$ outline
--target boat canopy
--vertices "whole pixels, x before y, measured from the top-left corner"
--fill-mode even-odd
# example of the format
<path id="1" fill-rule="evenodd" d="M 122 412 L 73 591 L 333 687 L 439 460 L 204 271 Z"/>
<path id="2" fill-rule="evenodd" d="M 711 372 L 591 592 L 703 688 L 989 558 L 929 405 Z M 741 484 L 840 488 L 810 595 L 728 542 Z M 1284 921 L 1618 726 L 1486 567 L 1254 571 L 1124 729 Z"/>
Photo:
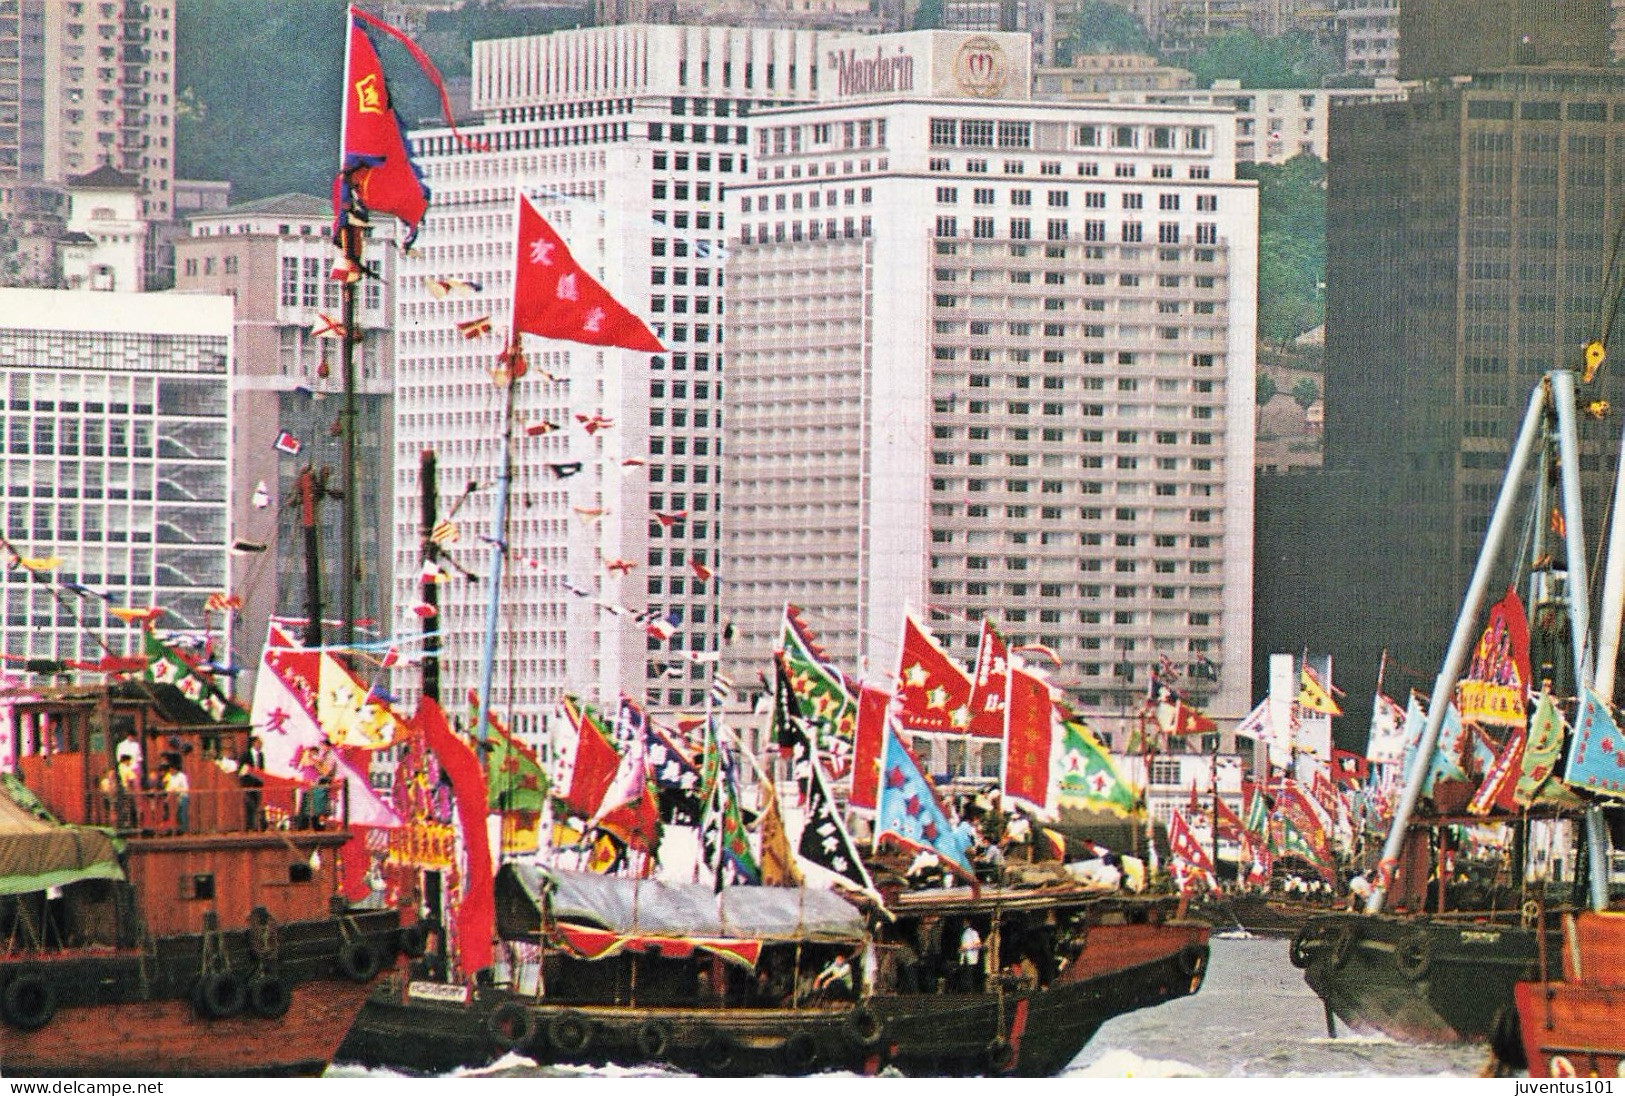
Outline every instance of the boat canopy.
<path id="1" fill-rule="evenodd" d="M 789 940 L 856 944 L 866 938 L 864 919 L 857 909 L 833 891 L 804 887 L 729 886 L 717 893 L 708 885 L 630 879 L 546 868 L 528 863 L 515 862 L 504 865 L 498 876 L 499 916 L 509 927 L 537 932 L 545 921 L 592 925 L 622 936 L 752 940 L 756 941 Z"/>
<path id="2" fill-rule="evenodd" d="M 111 838 L 106 832 L 95 828 L 63 824 L 50 818 L 38 805 L 38 801 L 14 776 L 0 776 L 0 894 L 32 893 L 89 879 L 124 879 Z"/>

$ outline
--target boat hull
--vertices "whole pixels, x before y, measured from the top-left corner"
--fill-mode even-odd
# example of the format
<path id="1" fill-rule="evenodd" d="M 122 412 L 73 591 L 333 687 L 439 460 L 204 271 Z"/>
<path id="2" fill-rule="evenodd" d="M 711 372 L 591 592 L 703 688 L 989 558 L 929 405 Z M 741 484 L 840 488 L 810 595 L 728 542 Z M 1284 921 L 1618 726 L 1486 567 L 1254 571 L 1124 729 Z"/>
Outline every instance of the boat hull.
<path id="1" fill-rule="evenodd" d="M 247 930 L 161 938 L 146 950 L 55 954 L 47 958 L 14 957 L 0 960 L 0 1073 L 8 1077 L 47 1076 L 233 1076 L 316 1075 L 325 1069 L 383 971 L 396 962 L 399 918 L 394 911 L 375 911 L 316 921 L 283 923 L 251 940 Z M 217 981 L 209 993 L 204 992 L 202 970 L 231 972 L 238 988 Z M 39 987 L 43 993 L 21 994 L 16 987 Z"/>
<path id="2" fill-rule="evenodd" d="M 1512 1067 L 1527 1066 L 1530 1077 L 1619 1077 L 1625 1062 L 1625 914 L 1584 912 L 1565 920 L 1564 970 L 1562 980 L 1520 982 L 1515 989 L 1518 1024 L 1516 1039 L 1523 1060 L 1511 1059 L 1500 1044 L 1495 1049 L 1504 1062 Z"/>
<path id="3" fill-rule="evenodd" d="M 499 990 L 484 990 L 467 1005 L 374 996 L 341 1048 L 337 1059 L 428 1074 L 485 1064 L 510 1049 L 544 1063 L 636 1066 L 659 1065 L 710 1076 L 796 1075 L 831 1070 L 872 1073 L 888 1068 L 912 1076 L 1003 1075 L 1021 1077 L 1055 1076 L 1073 1060 L 1103 1023 L 1116 1015 L 1186 996 L 1199 989 L 1208 965 L 1207 925 L 1166 923 L 1091 927 L 1088 963 L 1081 956 L 1048 989 L 960 994 L 878 995 L 855 1006 L 798 1009 L 672 1008 L 544 1003 Z"/>
<path id="4" fill-rule="evenodd" d="M 1356 1032 L 1381 1034 L 1403 1041 L 1427 1044 L 1487 1041 L 1514 1010 L 1513 987 L 1521 980 L 1538 976 L 1540 965 L 1537 930 L 1514 925 L 1440 919 L 1376 917 L 1347 912 L 1310 919 L 1292 942 L 1292 959 L 1332 1016 Z M 1558 935 L 1548 934 L 1547 967 L 1555 971 L 1561 951 Z"/>

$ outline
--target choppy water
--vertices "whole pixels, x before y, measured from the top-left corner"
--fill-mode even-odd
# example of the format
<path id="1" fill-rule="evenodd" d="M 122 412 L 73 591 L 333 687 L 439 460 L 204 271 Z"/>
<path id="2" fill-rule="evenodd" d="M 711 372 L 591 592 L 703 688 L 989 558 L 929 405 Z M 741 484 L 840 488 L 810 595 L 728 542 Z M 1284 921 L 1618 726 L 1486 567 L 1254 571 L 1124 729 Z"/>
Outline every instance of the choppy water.
<path id="1" fill-rule="evenodd" d="M 1478 1077 L 1490 1061 L 1489 1051 L 1482 1047 L 1412 1045 L 1377 1037 L 1351 1036 L 1328 1037 L 1321 1003 L 1288 960 L 1285 940 L 1214 938 L 1209 973 L 1198 995 L 1119 1017 L 1106 1024 L 1066 1072 L 1067 1077 L 1456 1077 Z M 590 1075 L 622 1078 L 682 1076 L 665 1069 L 579 1069 L 541 1066 L 512 1055 L 477 1075 L 507 1077 L 561 1077 Z M 339 1067 L 330 1076 L 365 1076 L 368 1072 Z"/>

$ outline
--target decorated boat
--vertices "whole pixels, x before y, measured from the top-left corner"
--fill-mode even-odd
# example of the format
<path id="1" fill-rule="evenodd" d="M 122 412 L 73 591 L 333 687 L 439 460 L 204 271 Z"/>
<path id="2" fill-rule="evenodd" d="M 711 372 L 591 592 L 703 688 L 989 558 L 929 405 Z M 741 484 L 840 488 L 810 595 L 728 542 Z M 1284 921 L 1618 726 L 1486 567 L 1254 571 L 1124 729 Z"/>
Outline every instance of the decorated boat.
<path id="1" fill-rule="evenodd" d="M 871 1073 L 886 1069 L 917 1076 L 978 1075 L 1051 1076 L 1066 1066 L 1110 1017 L 1187 995 L 1200 986 L 1208 960 L 1206 925 L 1177 919 L 1174 901 L 1099 894 L 1077 886 L 1023 890 L 958 888 L 903 894 L 889 905 L 891 917 L 864 912 L 831 890 L 805 887 L 725 887 L 628 879 L 510 864 L 497 875 L 500 936 L 525 954 L 508 987 L 477 987 L 461 995 L 410 983 L 393 1005 L 375 1000 L 345 1046 L 360 1061 L 431 1073 L 482 1062 L 510 1050 L 546 1063 L 663 1065 L 703 1075 L 803 1074 L 831 1070 Z M 983 943 L 970 964 L 956 948 L 968 929 Z M 837 989 L 824 985 L 819 976 L 843 962 L 851 973 Z"/>
<path id="2" fill-rule="evenodd" d="M 1625 1066 L 1625 936 L 1625 912 L 1588 910 L 1565 916 L 1562 925 L 1562 977 L 1523 981 L 1514 988 L 1518 1025 L 1512 1035 L 1494 1044 L 1497 1054 L 1508 1068 L 1526 1068 L 1531 1077 L 1618 1077 Z"/>
<path id="3" fill-rule="evenodd" d="M 334 905 L 341 851 L 350 839 L 342 790 L 300 819 L 272 806 L 263 784 L 244 783 L 238 759 L 251 756 L 247 722 L 218 721 L 204 706 L 220 700 L 219 714 L 233 714 L 223 698 L 195 680 L 189 690 L 148 679 L 38 689 L 10 699 L 14 770 L 0 786 L 0 1072 L 7 1076 L 203 1076 L 320 1074 L 373 987 L 398 954 L 399 915 Z M 186 783 L 153 780 L 158 772 L 187 774 Z"/>
<path id="4" fill-rule="evenodd" d="M 1451 643 L 1430 696 L 1413 699 L 1396 757 L 1404 777 L 1365 910 L 1312 918 L 1294 938 L 1290 957 L 1325 1004 L 1328 1021 L 1411 1041 L 1517 1043 L 1514 985 L 1558 978 L 1563 942 L 1559 923 L 1583 898 L 1582 884 L 1606 890 L 1606 871 L 1576 854 L 1581 847 L 1597 848 L 1598 824 L 1559 776 L 1566 748 L 1571 760 L 1600 713 L 1591 686 L 1606 671 L 1610 682 L 1619 629 L 1603 625 L 1599 649 L 1587 602 L 1587 553 L 1579 502 L 1576 376 L 1559 369 L 1535 385 Z M 1531 470 L 1535 484 L 1520 553 L 1508 552 L 1506 543 L 1518 497 Z M 1489 609 L 1482 634 L 1477 629 L 1495 572 L 1509 556 L 1519 557 L 1505 597 Z M 1524 589 L 1535 610 L 1526 617 L 1518 590 Z"/>

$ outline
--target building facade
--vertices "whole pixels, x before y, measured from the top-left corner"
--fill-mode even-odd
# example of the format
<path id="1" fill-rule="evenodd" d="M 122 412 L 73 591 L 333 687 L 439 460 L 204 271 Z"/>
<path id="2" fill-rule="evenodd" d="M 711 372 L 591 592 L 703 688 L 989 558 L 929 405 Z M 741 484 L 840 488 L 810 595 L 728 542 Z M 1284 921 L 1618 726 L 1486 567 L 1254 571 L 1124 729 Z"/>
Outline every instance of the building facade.
<path id="1" fill-rule="evenodd" d="M 1404 103 L 1366 104 L 1333 111 L 1327 211 L 1326 465 L 1329 478 L 1280 483 L 1278 509 L 1305 515 L 1302 533 L 1325 543 L 1274 545 L 1272 559 L 1321 559 L 1315 588 L 1338 590 L 1336 613 L 1311 612 L 1313 632 L 1293 640 L 1333 651 L 1351 696 L 1362 696 L 1386 647 L 1395 665 L 1436 671 L 1483 536 L 1530 388 L 1547 369 L 1579 367 L 1581 346 L 1597 335 L 1608 246 L 1625 200 L 1620 121 L 1625 119 L 1625 79 L 1611 70 L 1547 68 L 1488 73 L 1417 91 Z M 1613 473 L 1618 424 L 1583 419 L 1581 475 L 1590 514 L 1601 514 Z M 1621 404 L 1625 391 L 1619 375 L 1605 369 L 1585 396 Z M 1290 591 L 1260 591 L 1260 604 L 1283 604 Z M 1372 568 L 1372 558 L 1396 560 L 1395 566 Z"/>
<path id="2" fill-rule="evenodd" d="M 489 532 L 502 453 L 504 393 L 491 380 L 510 313 L 517 195 L 522 191 L 536 203 L 589 273 L 650 324 L 671 352 L 655 356 L 527 339 L 531 368 L 515 389 L 516 417 L 516 448 L 492 703 L 523 728 L 550 710 L 565 690 L 610 703 L 624 690 L 659 712 L 703 709 L 719 632 L 715 569 L 719 552 L 723 269 L 728 218 L 724 189 L 747 178 L 749 120 L 762 106 L 811 98 L 820 75 L 810 31 L 629 25 L 475 44 L 471 98 L 479 122 L 469 132 L 489 150 L 466 149 L 446 130 L 416 132 L 412 141 L 435 197 L 414 252 L 402 261 L 397 313 L 396 556 L 398 606 L 418 601 L 419 453 L 428 446 L 438 451 L 443 512 L 470 483 L 456 516 L 462 540 L 449 548 L 454 563 L 477 575 L 489 575 Z M 477 684 L 489 586 L 454 580 L 440 589 L 445 678 L 457 692 Z M 426 283 L 439 277 L 478 282 L 482 291 L 436 298 Z M 657 639 L 636 616 L 648 608 L 674 624 L 669 639 Z M 490 315 L 492 334 L 466 340 L 455 324 Z M 588 432 L 582 424 L 596 413 L 614 424 Z"/>
<path id="3" fill-rule="evenodd" d="M 1219 713 L 1243 715 L 1249 707 L 1257 191 L 1234 177 L 1233 129 L 1225 111 L 1126 104 L 1055 104 L 1031 100 L 1027 36 L 942 31 L 821 43 L 820 103 L 757 113 L 751 177 L 730 189 L 727 366 L 723 615 L 737 630 L 723 665 L 746 675 L 769 657 L 785 601 L 800 605 L 836 663 L 883 681 L 894 675 L 905 608 L 926 613 L 946 649 L 968 664 L 982 617 L 994 621 L 1013 645 L 1047 648 L 1060 661 L 1053 680 L 1106 728 L 1140 703 L 1148 668 L 1164 657 L 1199 670 L 1201 700 Z"/>
<path id="4" fill-rule="evenodd" d="M 244 603 L 235 620 L 235 645 L 244 668 L 255 670 L 271 616 L 308 617 L 305 544 L 296 479 L 308 465 L 332 490 L 317 507 L 324 620 L 342 620 L 342 504 L 338 498 L 343 460 L 341 343 L 326 321 L 342 319 L 340 283 L 328 276 L 338 255 L 331 240 L 331 202 L 313 195 L 289 194 L 197 214 L 176 246 L 177 288 L 180 292 L 224 294 L 234 302 L 236 363 L 231 392 L 235 426 L 232 434 L 231 539 L 254 547 L 238 556 L 234 592 Z M 393 299 L 397 254 L 394 221 L 382 218 L 366 240 L 363 258 L 370 271 L 358 284 L 358 323 L 362 338 L 356 349 L 358 529 L 361 574 L 356 586 L 358 620 L 375 622 L 363 634 L 392 619 L 393 354 Z M 289 453 L 275 444 L 284 430 L 299 442 L 299 452 Z"/>
<path id="5" fill-rule="evenodd" d="M 233 331 L 230 299 L 216 296 L 0 288 L 0 374 L 6 386 L 5 530 L 13 551 L 46 562 L 38 569 L 10 565 L 0 573 L 0 644 L 9 657 L 97 660 L 107 653 L 138 653 L 141 628 L 115 619 L 110 608 L 161 607 L 157 628 L 201 632 L 207 628 L 206 599 L 233 581 L 228 536 Z"/>

